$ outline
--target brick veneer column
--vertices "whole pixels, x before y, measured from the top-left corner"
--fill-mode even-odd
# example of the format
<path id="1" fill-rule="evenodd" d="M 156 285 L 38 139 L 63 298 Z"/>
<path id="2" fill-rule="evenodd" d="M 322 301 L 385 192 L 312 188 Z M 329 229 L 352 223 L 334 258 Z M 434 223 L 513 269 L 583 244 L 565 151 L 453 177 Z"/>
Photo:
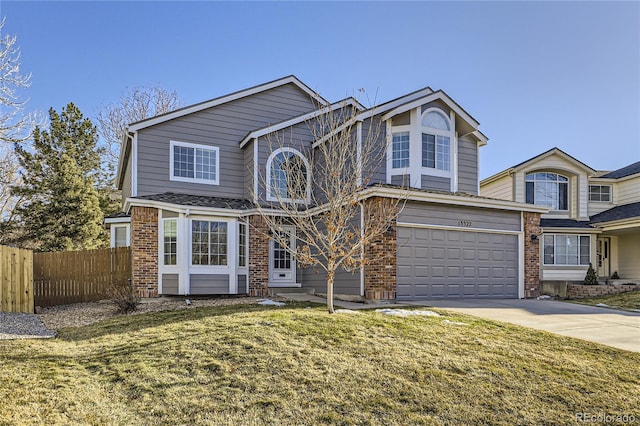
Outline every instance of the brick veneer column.
<path id="1" fill-rule="evenodd" d="M 395 300 L 396 296 L 397 274 L 397 251 L 396 228 L 396 220 L 394 219 L 388 231 L 383 234 L 365 248 L 365 298 L 368 300 Z M 375 214 L 380 211 L 382 204 L 387 200 L 377 197 L 366 200 L 365 205 L 365 209 L 369 209 L 367 214 L 365 214 L 365 218 Z"/>
<path id="2" fill-rule="evenodd" d="M 132 271 L 132 282 L 135 293 L 137 297 L 158 297 L 158 210 L 154 208 L 144 207 L 133 207 L 131 215 Z"/>
<path id="3" fill-rule="evenodd" d="M 524 212 L 524 240 L 525 251 L 524 255 L 525 269 L 524 274 L 525 298 L 531 298 L 538 297 L 540 293 L 540 246 L 542 243 L 542 234 L 540 226 L 540 213 Z M 532 240 L 531 235 L 536 235 L 538 239 Z"/>
<path id="4" fill-rule="evenodd" d="M 267 225 L 262 217 L 258 215 L 253 215 L 248 218 L 249 228 L 249 296 L 264 297 L 268 295 L 269 261 L 269 244 L 268 229 Z"/>

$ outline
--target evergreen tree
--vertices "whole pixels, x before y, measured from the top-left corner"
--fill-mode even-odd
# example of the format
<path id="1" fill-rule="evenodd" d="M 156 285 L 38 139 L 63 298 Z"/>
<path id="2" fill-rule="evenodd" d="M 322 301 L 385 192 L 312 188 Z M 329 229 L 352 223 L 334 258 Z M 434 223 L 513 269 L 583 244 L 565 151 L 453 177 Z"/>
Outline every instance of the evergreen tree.
<path id="1" fill-rule="evenodd" d="M 46 131 L 37 126 L 33 133 L 33 143 L 32 147 L 14 146 L 23 172 L 23 184 L 13 189 L 14 194 L 23 197 L 26 202 L 18 211 L 20 222 L 19 236 L 16 243 L 24 247 L 44 251 L 78 250 L 95 248 L 105 244 L 101 236 L 103 215 L 100 206 L 100 196 L 95 186 L 100 172 L 100 152 L 97 146 L 97 130 L 88 118 L 84 118 L 81 112 L 73 103 L 69 103 L 59 115 L 52 107 L 49 112 L 50 126 Z"/>
<path id="2" fill-rule="evenodd" d="M 589 263 L 589 266 L 585 277 L 584 284 L 591 285 L 597 285 L 598 281 L 596 273 L 591 263 Z"/>

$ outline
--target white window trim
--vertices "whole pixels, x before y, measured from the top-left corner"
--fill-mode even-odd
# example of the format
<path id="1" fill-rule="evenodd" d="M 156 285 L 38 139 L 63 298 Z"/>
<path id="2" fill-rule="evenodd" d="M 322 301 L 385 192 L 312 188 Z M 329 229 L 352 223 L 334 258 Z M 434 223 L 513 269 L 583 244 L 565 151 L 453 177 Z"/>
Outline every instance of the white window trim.
<path id="1" fill-rule="evenodd" d="M 285 147 L 274 150 L 267 159 L 266 170 L 267 181 L 266 196 L 267 201 L 273 201 L 277 202 L 280 201 L 296 203 L 309 203 L 311 200 L 311 171 L 309 163 L 306 157 L 301 152 L 294 148 L 289 147 Z M 271 172 L 272 162 L 276 155 L 282 152 L 284 153 L 288 152 L 292 153 L 300 157 L 303 161 L 306 168 L 307 175 L 306 196 L 304 200 L 300 199 L 282 198 L 278 199 L 278 197 L 273 195 L 272 191 L 271 176 Z"/>
<path id="2" fill-rule="evenodd" d="M 128 224 L 112 224 L 110 227 L 110 246 L 111 248 L 115 248 L 116 238 L 116 228 L 121 227 L 125 227 L 126 230 L 125 245 L 127 247 L 131 246 L 130 231 L 130 224 L 126 223 Z"/>
<path id="3" fill-rule="evenodd" d="M 524 187 L 524 200 L 526 204 L 527 188 L 527 182 L 534 182 L 534 203 L 530 205 L 544 206 L 550 209 L 550 213 L 565 214 L 571 211 L 571 177 L 555 171 L 548 171 L 542 170 L 528 171 L 524 173 L 525 182 Z M 567 209 L 557 209 L 547 206 L 540 204 L 535 203 L 535 196 L 536 190 L 535 185 L 538 181 L 535 179 L 535 175 L 533 181 L 528 181 L 527 178 L 528 175 L 534 175 L 538 173 L 542 173 L 553 174 L 562 177 L 568 180 L 564 181 L 555 181 L 558 185 L 562 183 L 567 185 L 567 189 L 566 193 L 567 199 Z M 588 199 L 588 193 L 587 196 Z"/>
<path id="4" fill-rule="evenodd" d="M 579 263 L 581 258 L 580 245 L 580 241 L 581 237 L 589 237 L 589 262 L 592 262 L 592 246 L 593 240 L 591 235 L 587 234 L 555 233 L 544 233 L 541 239 L 542 240 L 541 249 L 542 264 L 545 268 L 548 267 L 569 267 L 584 268 L 588 267 L 588 264 L 583 264 Z M 578 262 L 577 264 L 573 264 L 555 263 L 556 257 L 556 238 L 559 236 L 563 237 L 570 236 L 577 236 L 578 240 L 578 251 L 577 258 Z M 554 263 L 545 263 L 544 254 L 544 237 L 553 235 L 554 239 Z"/>
<path id="5" fill-rule="evenodd" d="M 237 224 L 238 247 L 237 254 L 237 269 L 239 274 L 245 274 L 248 272 L 249 262 L 249 225 L 246 221 L 239 220 Z M 239 249 L 240 243 L 240 225 L 245 225 L 245 252 L 246 262 L 245 266 L 240 266 L 240 253 Z"/>
<path id="6" fill-rule="evenodd" d="M 587 197 L 588 195 L 588 201 L 591 203 L 604 203 L 611 204 L 613 199 L 613 190 L 612 185 L 600 184 L 593 184 L 589 183 L 588 186 L 588 191 Z M 608 187 L 609 189 L 609 200 L 604 201 L 602 200 L 592 200 L 591 197 L 591 187 L 593 186 L 604 187 Z"/>
<path id="7" fill-rule="evenodd" d="M 455 122 L 453 114 L 449 116 L 439 108 L 433 107 L 427 108 L 424 112 L 420 112 L 422 105 L 410 110 L 411 124 L 394 126 L 392 117 L 386 121 L 387 135 L 387 183 L 391 183 L 392 176 L 409 175 L 410 187 L 421 188 L 422 175 L 449 178 L 451 190 L 455 190 L 457 186 L 457 181 L 455 177 L 457 170 L 457 139 L 455 131 Z M 449 170 L 444 170 L 422 166 L 422 133 L 449 137 Z M 393 143 L 392 138 L 394 133 L 409 132 L 409 168 L 393 168 Z M 422 118 L 431 111 L 438 113 L 449 123 L 449 131 L 422 126 Z"/>
<path id="8" fill-rule="evenodd" d="M 219 147 L 207 145 L 190 143 L 186 142 L 171 140 L 170 142 L 169 169 L 170 181 L 174 181 L 205 184 L 210 185 L 219 185 L 220 173 L 220 162 Z M 216 170 L 216 175 L 214 180 L 203 179 L 195 178 L 195 163 L 194 166 L 194 178 L 174 176 L 174 147 L 176 146 L 197 149 L 204 149 L 216 152 L 216 160 L 215 164 Z M 194 152 L 194 162 L 195 160 L 195 150 Z"/>
<path id="9" fill-rule="evenodd" d="M 179 217 L 171 217 L 169 218 L 161 218 L 160 222 L 161 224 L 159 231 L 159 239 L 160 255 L 159 264 L 170 273 L 174 273 L 176 272 L 181 259 L 179 247 L 180 234 L 179 223 Z M 176 265 L 168 265 L 164 263 L 165 254 L 164 243 L 164 228 L 165 221 L 175 220 L 176 224 Z"/>

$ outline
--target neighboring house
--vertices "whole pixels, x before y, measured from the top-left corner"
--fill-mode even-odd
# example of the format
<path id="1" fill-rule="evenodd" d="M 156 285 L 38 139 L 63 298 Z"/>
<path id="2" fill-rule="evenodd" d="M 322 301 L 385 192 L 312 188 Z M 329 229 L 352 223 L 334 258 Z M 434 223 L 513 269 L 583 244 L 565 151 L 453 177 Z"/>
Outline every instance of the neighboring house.
<path id="1" fill-rule="evenodd" d="M 302 267 L 284 250 L 266 236 L 268 232 L 253 203 L 270 203 L 275 191 L 282 191 L 281 156 L 298 156 L 301 168 L 308 168 L 309 159 L 304 156 L 316 144 L 307 122 L 329 103 L 293 75 L 135 123 L 129 125 L 122 149 L 117 182 L 123 193 L 123 213 L 106 219 L 112 228 L 114 244 L 131 239 L 133 262 L 133 284 L 139 296 L 219 294 L 246 294 L 263 296 L 283 288 L 296 288 L 323 293 L 326 289 L 325 275 L 317 270 Z M 531 236 L 539 234 L 539 216 L 549 209 L 524 203 L 479 197 L 478 151 L 488 140 L 479 130 L 479 123 L 442 91 L 424 88 L 368 110 L 351 98 L 336 103 L 330 108 L 346 105 L 358 112 L 358 135 L 380 123 L 379 147 L 386 149 L 386 161 L 375 173 L 374 183 L 363 190 L 364 203 L 377 197 L 406 197 L 405 182 L 413 188 L 396 222 L 372 249 L 365 250 L 366 268 L 353 274 L 343 271 L 336 274 L 335 293 L 371 299 L 410 299 L 454 297 L 529 297 L 538 295 L 538 250 Z M 268 135 L 284 129 L 295 135 L 290 146 L 272 150 Z M 392 254 L 388 260 L 379 254 Z M 296 229 L 289 230 L 294 240 Z"/>
<path id="2" fill-rule="evenodd" d="M 616 272 L 624 281 L 640 281 L 640 161 L 611 172 L 597 171 L 555 147 L 537 156 L 483 180 L 480 191 L 485 196 L 549 207 L 550 212 L 542 215 L 541 224 L 543 234 L 540 242 L 541 270 L 541 281 L 583 282 L 588 266 L 591 262 L 602 282 L 608 279 Z"/>

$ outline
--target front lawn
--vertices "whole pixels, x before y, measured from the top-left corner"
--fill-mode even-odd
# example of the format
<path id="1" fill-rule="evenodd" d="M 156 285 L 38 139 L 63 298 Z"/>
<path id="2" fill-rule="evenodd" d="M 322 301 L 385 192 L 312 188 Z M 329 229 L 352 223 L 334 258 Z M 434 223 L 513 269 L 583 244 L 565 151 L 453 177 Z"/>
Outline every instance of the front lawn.
<path id="1" fill-rule="evenodd" d="M 592 305 L 605 304 L 612 308 L 626 310 L 640 310 L 640 291 L 632 291 L 614 295 L 609 295 L 586 299 L 580 299 L 572 300 L 572 302 L 576 303 Z"/>
<path id="2" fill-rule="evenodd" d="M 640 420 L 640 355 L 587 342 L 467 316 L 442 313 L 441 317 L 394 317 L 373 312 L 328 315 L 322 306 L 295 304 L 282 308 L 251 305 L 205 308 L 123 317 L 77 328 L 62 329 L 56 340 L 0 341 L 0 424 L 103 424 L 126 425 L 222 424 L 241 425 L 382 424 L 386 425 L 439 424 L 457 425 L 468 424 L 575 424 L 575 413 L 628 414 Z"/>

